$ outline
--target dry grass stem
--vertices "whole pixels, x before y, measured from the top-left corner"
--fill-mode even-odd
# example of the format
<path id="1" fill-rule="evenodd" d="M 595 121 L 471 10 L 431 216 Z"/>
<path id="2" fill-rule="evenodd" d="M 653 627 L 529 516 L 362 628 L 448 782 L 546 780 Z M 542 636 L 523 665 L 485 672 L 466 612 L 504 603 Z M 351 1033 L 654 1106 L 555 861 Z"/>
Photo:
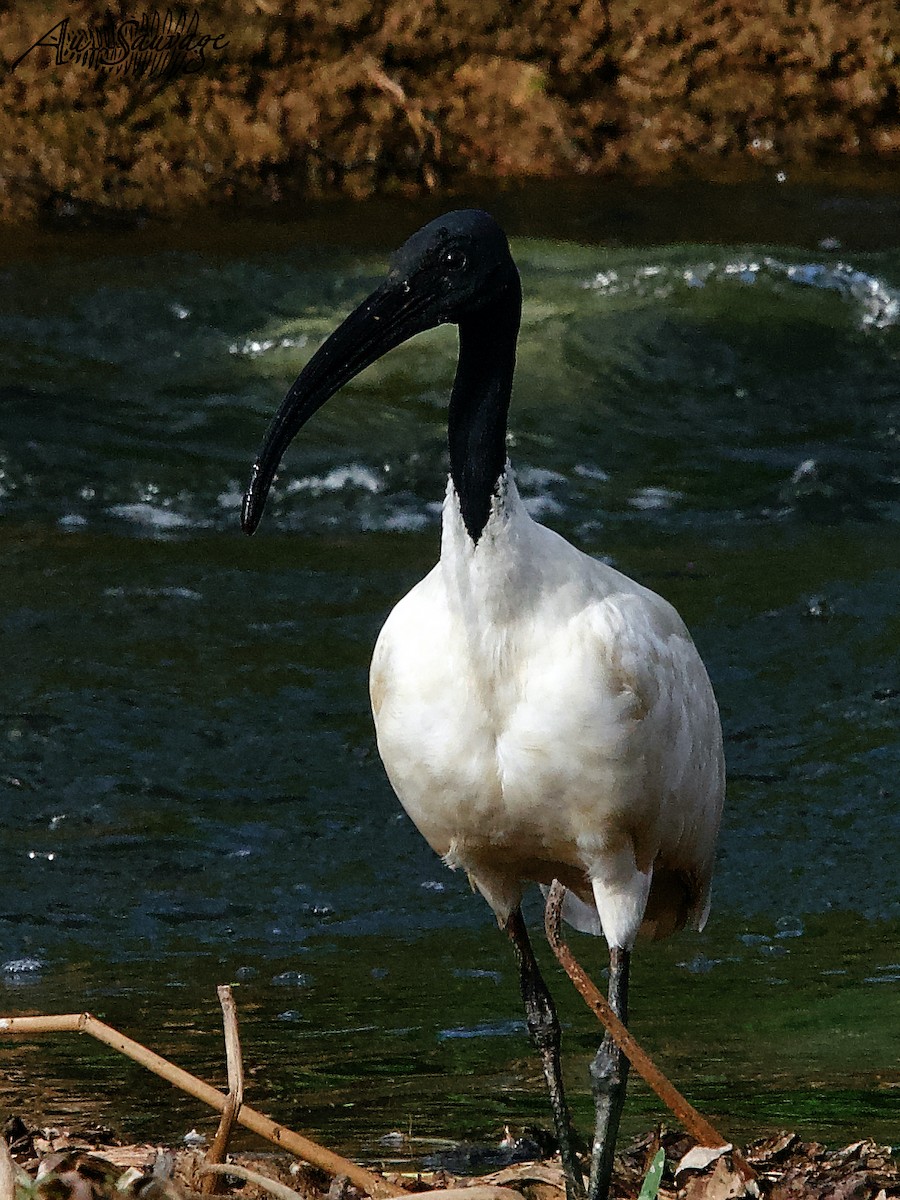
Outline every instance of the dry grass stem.
<path id="1" fill-rule="evenodd" d="M 425 1200 L 429 1198 L 434 1200 L 435 1196 L 439 1196 L 439 1200 L 521 1200 L 521 1193 L 510 1188 L 488 1185 L 474 1184 L 469 1186 L 441 1189 L 437 1192 L 433 1191 L 424 1191 L 405 1194 L 404 1200 Z"/>
<path id="2" fill-rule="evenodd" d="M 221 985 L 216 989 L 223 1012 L 223 1019 L 229 1095 L 234 1096 L 236 1108 L 239 1110 L 242 1104 L 244 1083 L 243 1064 L 238 1027 L 236 1007 L 230 986 Z"/>
<path id="3" fill-rule="evenodd" d="M 254 1184 L 260 1188 L 281 1200 L 306 1200 L 301 1194 L 280 1181 L 236 1164 L 217 1164 L 206 1162 L 197 1169 L 203 1174 L 219 1178 L 229 1175 Z"/>
<path id="4" fill-rule="evenodd" d="M 588 1006 L 596 1015 L 618 1047 L 623 1051 L 639 1074 L 700 1145 L 714 1148 L 728 1145 L 727 1140 L 686 1099 L 656 1065 L 630 1033 L 611 1007 L 608 1002 L 574 957 L 561 936 L 561 911 L 567 889 L 556 879 L 549 892 L 546 905 L 545 924 L 547 938 L 557 958 Z M 735 1164 L 746 1178 L 754 1178 L 755 1172 L 736 1151 L 734 1157 Z"/>
<path id="5" fill-rule="evenodd" d="M 72 1032 L 85 1033 L 125 1055 L 178 1088 L 221 1113 L 229 1106 L 230 1097 L 89 1014 L 85 1013 L 0 1018 L 0 1037 L 5 1034 L 22 1035 L 50 1032 Z M 345 1175 L 358 1188 L 378 1200 L 403 1194 L 401 1190 L 385 1180 L 296 1132 L 286 1128 L 246 1105 L 242 1105 L 235 1117 L 237 1123 L 276 1145 L 332 1175 Z"/>
<path id="6" fill-rule="evenodd" d="M 209 1165 L 223 1163 L 226 1158 L 231 1137 L 238 1115 L 243 1103 L 243 1067 L 236 1008 L 230 986 L 222 984 L 216 989 L 223 1012 L 224 1034 L 229 1092 L 216 1134 L 207 1154 L 205 1162 Z M 222 1191 L 224 1182 L 222 1175 L 215 1172 L 208 1172 L 202 1181 L 200 1191 L 206 1194 L 215 1194 Z"/>

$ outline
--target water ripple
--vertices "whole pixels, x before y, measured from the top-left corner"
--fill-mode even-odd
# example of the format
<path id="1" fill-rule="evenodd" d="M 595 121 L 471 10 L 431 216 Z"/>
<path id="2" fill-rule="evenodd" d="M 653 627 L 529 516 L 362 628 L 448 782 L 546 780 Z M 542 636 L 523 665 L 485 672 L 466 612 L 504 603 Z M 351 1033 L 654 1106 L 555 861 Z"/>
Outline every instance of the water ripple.
<path id="1" fill-rule="evenodd" d="M 667 263 L 641 265 L 627 272 L 613 269 L 600 270 L 582 286 L 606 296 L 633 295 L 663 299 L 671 295 L 681 286 L 696 290 L 712 284 L 736 283 L 750 287 L 762 281 L 786 281 L 797 286 L 835 293 L 853 305 L 862 328 L 885 329 L 897 324 L 900 317 L 900 291 L 882 278 L 847 263 L 800 262 L 794 263 L 766 254 L 759 257 L 743 256 L 721 261 L 709 260 L 681 266 Z"/>

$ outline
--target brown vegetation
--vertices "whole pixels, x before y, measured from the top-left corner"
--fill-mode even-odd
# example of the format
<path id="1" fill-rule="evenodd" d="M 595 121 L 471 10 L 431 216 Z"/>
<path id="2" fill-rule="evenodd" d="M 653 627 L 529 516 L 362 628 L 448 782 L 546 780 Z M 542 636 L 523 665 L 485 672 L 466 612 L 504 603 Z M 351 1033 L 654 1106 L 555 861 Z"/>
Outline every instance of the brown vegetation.
<path id="1" fill-rule="evenodd" d="M 337 190 L 361 196 L 392 188 L 430 189 L 462 182 L 465 176 L 511 177 L 663 170 L 684 165 L 753 158 L 794 165 L 831 156 L 892 156 L 900 152 L 900 20 L 894 0 L 588 0 L 532 0 L 513 6 L 492 0 L 210 0 L 202 6 L 198 34 L 221 35 L 194 72 L 156 77 L 116 69 L 100 70 L 92 61 L 57 62 L 53 46 L 37 46 L 11 70 L 17 59 L 66 15 L 70 31 L 119 27 L 142 12 L 121 2 L 110 16 L 107 0 L 67 0 L 66 5 L 13 5 L 0 16 L 3 139 L 0 143 L 0 216 L 19 217 L 64 204 L 114 210 L 160 210 L 226 198 Z"/>

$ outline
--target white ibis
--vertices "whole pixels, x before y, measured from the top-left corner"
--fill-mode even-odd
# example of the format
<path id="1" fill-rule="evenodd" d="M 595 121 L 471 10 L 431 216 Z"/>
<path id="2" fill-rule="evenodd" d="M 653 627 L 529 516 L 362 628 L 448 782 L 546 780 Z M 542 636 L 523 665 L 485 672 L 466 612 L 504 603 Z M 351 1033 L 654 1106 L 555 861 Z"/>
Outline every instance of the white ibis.
<path id="1" fill-rule="evenodd" d="M 705 667 L 680 617 L 668 602 L 601 561 L 589 557 L 528 516 L 506 455 L 506 435 L 521 308 L 520 279 L 502 229 L 483 211 L 459 211 L 439 218 L 415 233 L 394 256 L 387 279 L 324 341 L 288 392 L 265 437 L 243 504 L 243 529 L 254 532 L 281 457 L 296 432 L 337 390 L 383 354 L 421 331 L 451 322 L 459 328 L 459 359 L 449 403 L 450 474 L 443 509 L 440 561 L 392 610 L 375 645 L 369 685 L 379 750 L 392 786 L 412 821 L 448 866 L 465 871 L 514 943 L 529 1032 L 542 1057 L 570 1200 L 583 1194 L 559 1066 L 560 1030 L 553 1003 L 534 957 L 520 907 L 525 884 L 561 881 L 569 890 L 563 916 L 581 931 L 604 935 L 610 949 L 610 1004 L 625 1021 L 630 954 L 638 932 L 657 938 L 706 920 L 715 846 L 724 790 L 722 739 L 717 705 Z M 597 1114 L 589 1187 L 590 1200 L 606 1200 L 628 1065 L 607 1035 L 590 1068 Z"/>

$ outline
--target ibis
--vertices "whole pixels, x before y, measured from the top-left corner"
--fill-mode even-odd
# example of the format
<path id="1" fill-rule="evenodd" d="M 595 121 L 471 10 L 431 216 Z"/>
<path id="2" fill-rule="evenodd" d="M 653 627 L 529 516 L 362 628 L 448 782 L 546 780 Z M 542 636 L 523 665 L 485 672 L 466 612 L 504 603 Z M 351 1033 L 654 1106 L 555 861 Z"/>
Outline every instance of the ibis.
<path id="1" fill-rule="evenodd" d="M 520 909 L 525 885 L 561 883 L 568 889 L 562 916 L 578 930 L 605 937 L 609 952 L 609 1000 L 615 1012 L 626 1021 L 630 957 L 638 933 L 659 939 L 689 924 L 701 928 L 707 919 L 714 854 L 724 790 L 722 735 L 717 705 L 707 672 L 682 620 L 668 601 L 533 520 L 520 497 L 505 444 L 522 304 L 521 282 L 505 234 L 488 213 L 468 210 L 449 213 L 422 227 L 393 256 L 387 277 L 320 346 L 292 385 L 267 432 L 244 499 L 242 525 L 254 533 L 281 458 L 292 438 L 330 396 L 381 356 L 418 333 L 450 322 L 458 326 L 459 354 L 448 410 L 449 465 L 438 564 L 392 610 L 377 639 L 371 664 L 370 694 L 379 751 L 393 790 L 424 838 L 449 867 L 462 870 L 493 910 L 515 951 L 529 1034 L 542 1059 L 570 1200 L 585 1194 L 560 1069 L 560 1028 L 553 1001 L 538 967 Z M 596 1116 L 588 1193 L 592 1200 L 606 1200 L 628 1064 L 607 1033 L 589 1069 Z"/>

